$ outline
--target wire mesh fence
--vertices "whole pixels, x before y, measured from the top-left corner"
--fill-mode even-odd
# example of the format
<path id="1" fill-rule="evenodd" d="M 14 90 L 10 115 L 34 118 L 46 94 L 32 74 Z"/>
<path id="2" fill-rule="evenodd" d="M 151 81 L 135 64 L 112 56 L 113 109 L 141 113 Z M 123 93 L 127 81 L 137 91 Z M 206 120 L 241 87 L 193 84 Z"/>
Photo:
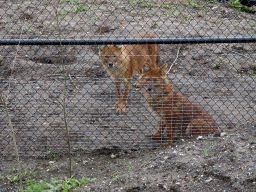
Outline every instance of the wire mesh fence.
<path id="1" fill-rule="evenodd" d="M 72 152 L 83 151 L 90 151 L 101 148 L 127 148 L 131 149 L 154 148 L 173 142 L 174 136 L 186 138 L 193 121 L 202 121 L 197 115 L 197 111 L 214 121 L 219 129 L 225 132 L 248 125 L 253 129 L 255 125 L 255 115 L 256 101 L 255 97 L 256 73 L 255 38 L 255 7 L 242 6 L 238 1 L 224 2 L 200 0 L 196 1 L 126 0 L 103 0 L 81 1 L 76 0 L 46 1 L 2 1 L 0 11 L 1 40 L 23 39 L 53 39 L 58 40 L 93 39 L 98 40 L 105 39 L 152 38 L 141 34 L 153 34 L 154 39 L 167 38 L 210 38 L 241 37 L 250 38 L 254 41 L 241 43 L 199 44 L 149 44 L 140 46 L 124 45 L 113 45 L 110 53 L 99 53 L 105 46 L 92 45 L 7 45 L 0 46 L 0 65 L 1 95 L 7 106 L 10 120 L 7 115 L 3 102 L 1 106 L 0 137 L 1 154 L 5 156 L 13 154 L 13 147 L 9 120 L 12 122 L 19 152 L 23 156 L 44 156 L 50 153 L 64 153 L 68 152 L 66 125 L 69 131 Z M 156 93 L 152 98 L 160 97 L 172 102 L 172 108 L 166 109 L 170 102 L 158 104 L 160 112 L 153 107 L 147 99 L 151 93 L 143 94 L 143 88 L 136 88 L 141 70 L 156 64 L 157 69 L 165 63 L 170 70 L 166 77 L 172 90 L 167 97 L 159 84 L 151 87 Z M 156 139 L 147 136 L 158 130 L 162 136 Z M 201 134 L 206 130 L 205 121 L 198 124 Z M 123 92 L 119 94 L 117 80 L 124 84 L 121 87 Z M 133 59 L 134 70 L 123 67 L 128 66 Z M 170 131 L 177 131 L 176 135 L 170 137 Z M 158 46 L 159 52 L 149 53 Z M 180 93 L 175 97 L 170 94 L 175 92 Z M 197 105 L 186 103 L 187 99 Z M 105 55 L 108 60 L 103 66 Z M 130 80 L 130 88 L 125 87 Z M 186 110 L 187 105 L 194 109 Z M 125 96 L 125 91 L 130 91 Z M 174 98 L 180 99 L 179 103 Z"/>

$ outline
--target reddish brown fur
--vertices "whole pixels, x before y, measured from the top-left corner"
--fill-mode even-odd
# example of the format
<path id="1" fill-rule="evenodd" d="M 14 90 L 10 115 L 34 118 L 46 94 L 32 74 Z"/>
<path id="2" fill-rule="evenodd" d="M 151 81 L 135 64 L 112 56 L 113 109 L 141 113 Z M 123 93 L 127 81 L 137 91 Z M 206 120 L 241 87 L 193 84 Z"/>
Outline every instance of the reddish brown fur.
<path id="1" fill-rule="evenodd" d="M 140 71 L 145 64 L 147 64 L 149 68 L 155 68 L 158 60 L 159 45 L 153 44 L 143 44 L 141 45 L 124 45 L 121 47 L 114 45 L 107 45 L 103 47 L 103 48 L 99 50 L 99 54 L 105 70 L 109 73 L 111 77 L 115 79 L 115 83 L 117 88 L 118 95 L 118 99 L 116 103 L 116 112 L 124 112 L 126 108 L 127 101 L 129 96 L 130 82 L 135 72 Z M 133 37 L 136 38 L 156 38 L 156 36 L 151 34 L 143 33 Z M 124 83 L 124 90 L 122 93 L 121 87 L 121 83 Z"/>
<path id="2" fill-rule="evenodd" d="M 152 133 L 148 136 L 155 138 L 160 137 L 163 133 L 165 129 L 167 133 L 167 142 L 162 146 L 167 146 L 176 137 L 188 135 L 206 135 L 215 132 L 219 133 L 221 132 L 214 121 L 205 110 L 195 103 L 191 101 L 186 97 L 180 93 L 175 91 L 175 90 L 168 80 L 166 76 L 166 72 L 167 64 L 163 64 L 160 68 L 152 69 L 152 68 L 145 72 L 143 70 L 138 82 L 136 85 L 142 88 L 143 94 L 150 106 L 158 115 L 164 123 L 164 125 L 160 125 L 158 131 Z"/>

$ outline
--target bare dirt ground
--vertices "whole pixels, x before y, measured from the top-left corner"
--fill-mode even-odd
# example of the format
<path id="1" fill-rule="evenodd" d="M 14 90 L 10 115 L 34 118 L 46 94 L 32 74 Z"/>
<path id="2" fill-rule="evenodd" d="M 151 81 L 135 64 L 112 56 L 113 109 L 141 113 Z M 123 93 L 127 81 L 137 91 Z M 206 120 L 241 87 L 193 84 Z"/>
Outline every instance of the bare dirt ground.
<path id="1" fill-rule="evenodd" d="M 0 91 L 6 101 L 14 128 L 23 169 L 29 172 L 35 172 L 38 178 L 49 181 L 53 178 L 63 178 L 68 175 L 67 142 L 63 113 L 65 104 L 68 126 L 70 130 L 71 147 L 73 158 L 73 174 L 75 178 L 87 177 L 96 179 L 89 184 L 78 189 L 78 191 L 226 191 L 256 191 L 256 185 L 256 128 L 256 96 L 255 92 L 256 82 L 256 51 L 255 44 L 217 44 L 185 45 L 181 47 L 178 57 L 171 70 L 169 77 L 175 88 L 192 100 L 198 102 L 213 118 L 225 134 L 220 137 L 209 136 L 177 139 L 170 147 L 162 149 L 158 147 L 165 140 L 152 140 L 146 137 L 152 131 L 157 129 L 159 120 L 148 106 L 139 90 L 132 86 L 126 113 L 117 114 L 114 107 L 117 97 L 114 82 L 103 69 L 99 60 L 97 46 L 2 46 L 0 54 Z M 227 4 L 209 3 L 211 1 L 136 1 L 101 0 L 97 1 L 61 1 L 14 1 L 1 2 L 0 15 L 0 38 L 97 38 L 131 37 L 141 31 L 148 31 L 160 37 L 165 37 L 252 36 L 256 36 L 255 14 L 241 12 Z M 15 160 L 10 128 L 4 107 L 0 105 L 0 177 L 0 185 L 1 191 L 16 191 L 19 183 L 11 183 L 4 177 L 17 172 L 13 169 L 17 164 Z M 167 62 L 171 66 L 177 56 L 178 45 L 161 45 L 160 64 Z M 138 73 L 133 81 L 137 81 Z"/>

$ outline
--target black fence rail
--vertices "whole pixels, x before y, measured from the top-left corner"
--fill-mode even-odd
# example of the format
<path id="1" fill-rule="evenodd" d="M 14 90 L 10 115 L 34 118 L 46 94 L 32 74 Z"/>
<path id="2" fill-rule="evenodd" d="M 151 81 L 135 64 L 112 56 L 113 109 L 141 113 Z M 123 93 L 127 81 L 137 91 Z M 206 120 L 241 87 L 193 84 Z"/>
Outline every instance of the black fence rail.
<path id="1" fill-rule="evenodd" d="M 133 39 L 129 38 L 121 39 L 80 39 L 63 39 L 59 40 L 53 39 L 6 39 L 0 40 L 0 45 L 101 45 L 112 44 L 116 45 L 125 44 L 194 44 L 217 43 L 255 43 L 256 41 L 256 37 L 202 37 L 198 38 L 194 37 L 196 38 L 150 38 L 152 39 L 147 38 Z"/>
<path id="2" fill-rule="evenodd" d="M 107 54 L 100 55 L 101 45 L 123 45 L 123 50 L 128 46 L 134 45 L 138 53 L 135 58 L 145 55 L 140 49 L 146 49 L 143 45 L 159 45 L 159 51 L 148 55 L 158 57 L 157 68 L 167 64 L 168 73 L 164 72 L 173 89 L 183 95 L 176 98 L 187 98 L 205 111 L 222 132 L 232 134 L 234 130 L 240 131 L 246 128 L 247 132 L 254 136 L 256 100 L 255 90 L 256 84 L 256 40 L 255 7 L 238 6 L 233 1 L 223 4 L 213 1 L 198 0 L 194 1 L 184 1 L 129 0 L 121 1 L 115 0 L 93 1 L 63 0 L 65 1 L 31 1 L 30 3 L 21 1 L 1 3 L 0 14 L 0 91 L 2 99 L 0 106 L 0 154 L 6 156 L 14 154 L 11 134 L 13 129 L 17 140 L 18 150 L 21 156 L 45 156 L 52 153 L 68 153 L 67 141 L 71 142 L 71 153 L 96 150 L 101 148 L 140 149 L 152 149 L 165 145 L 170 137 L 171 121 L 178 127 L 172 130 L 177 133 L 170 144 L 178 142 L 182 139 L 188 139 L 189 127 L 182 127 L 182 123 L 189 120 L 179 121 L 175 118 L 187 115 L 189 119 L 196 119 L 195 111 L 179 110 L 179 115 L 169 121 L 151 105 L 142 89 L 135 86 L 139 78 L 139 71 L 128 78 L 119 77 L 118 81 L 123 82 L 130 81 L 129 95 L 125 112 L 117 111 L 118 92 L 114 75 L 120 75 L 120 69 L 111 76 L 109 63 L 104 67 L 102 57 Z M 110 64 L 115 66 L 125 63 L 119 56 L 124 54 L 108 53 L 109 57 L 116 56 Z M 148 136 L 162 127 L 161 137 Z M 167 109 L 168 103 L 158 106 L 170 113 L 176 108 Z M 154 34 L 152 38 L 139 38 L 137 34 Z M 199 129 L 204 137 L 214 137 L 214 133 L 206 136 L 202 133 L 208 129 L 204 127 Z M 140 60 L 146 69 L 149 60 Z M 193 139 L 198 138 L 198 134 L 191 134 Z M 165 93 L 158 90 L 157 95 Z M 186 106 L 185 100 L 180 106 Z M 128 53 L 125 58 L 131 58 Z M 175 99 L 170 95 L 168 99 Z M 9 114 L 9 120 L 5 105 Z"/>

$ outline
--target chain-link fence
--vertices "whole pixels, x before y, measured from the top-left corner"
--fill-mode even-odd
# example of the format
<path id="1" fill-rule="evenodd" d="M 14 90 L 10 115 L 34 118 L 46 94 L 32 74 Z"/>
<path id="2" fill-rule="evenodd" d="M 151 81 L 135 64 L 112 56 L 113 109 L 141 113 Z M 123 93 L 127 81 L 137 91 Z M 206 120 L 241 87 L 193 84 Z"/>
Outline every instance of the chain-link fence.
<path id="1" fill-rule="evenodd" d="M 0 116 L 0 143 L 2 156 L 13 154 L 12 127 L 17 141 L 19 153 L 23 156 L 43 156 L 49 153 L 64 153 L 68 151 L 67 141 L 70 141 L 72 152 L 81 151 L 89 151 L 101 148 L 125 148 L 134 149 L 147 148 L 151 149 L 174 141 L 176 137 L 203 134 L 225 132 L 235 129 L 240 129 L 247 124 L 252 132 L 255 125 L 256 98 L 255 93 L 256 80 L 255 43 L 256 30 L 255 17 L 255 6 L 242 6 L 238 1 L 220 2 L 212 0 L 183 0 L 179 1 L 147 0 L 92 0 L 86 1 L 78 0 L 44 1 L 2 1 L 0 11 L 0 32 L 2 43 L 0 55 L 1 91 L 2 102 Z M 127 39 L 141 41 L 141 37 L 151 41 L 158 41 L 157 44 L 137 45 L 128 43 Z M 153 68 L 157 68 L 154 73 L 157 80 L 144 81 Z M 44 40 L 66 42 L 61 45 L 44 44 Z M 117 44 L 126 43 L 122 47 L 115 45 L 100 46 L 107 41 Z M 166 81 L 160 85 L 153 84 L 166 74 Z M 82 45 L 74 45 L 76 40 L 87 41 Z M 240 37 L 242 41 L 233 41 L 226 38 Z M 143 75 L 139 80 L 143 85 L 135 86 L 139 79 L 140 71 Z M 15 39 L 17 45 L 10 45 Z M 170 41 L 179 38 L 174 44 Z M 226 41 L 217 42 L 222 38 Z M 160 103 L 159 98 L 164 99 Z M 165 69 L 163 63 L 167 64 Z"/>

